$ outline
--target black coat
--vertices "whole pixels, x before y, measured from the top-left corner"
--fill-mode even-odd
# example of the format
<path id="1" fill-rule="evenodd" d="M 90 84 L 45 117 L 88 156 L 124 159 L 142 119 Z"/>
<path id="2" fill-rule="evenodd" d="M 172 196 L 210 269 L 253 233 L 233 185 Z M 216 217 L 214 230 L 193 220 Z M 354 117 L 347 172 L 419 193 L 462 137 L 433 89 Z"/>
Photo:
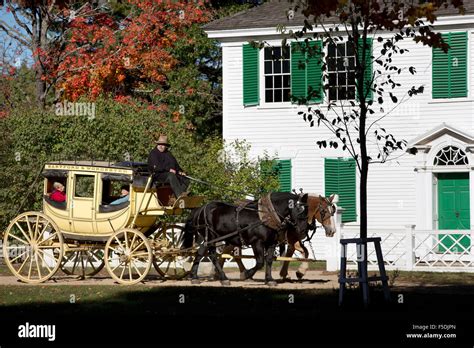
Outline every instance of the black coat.
<path id="1" fill-rule="evenodd" d="M 173 169 L 180 173 L 182 170 L 174 156 L 168 151 L 161 152 L 155 147 L 150 151 L 148 158 L 148 168 L 150 173 L 154 173 L 154 178 L 160 180 L 164 177 L 166 177 L 162 174 L 168 173 L 170 169 Z"/>

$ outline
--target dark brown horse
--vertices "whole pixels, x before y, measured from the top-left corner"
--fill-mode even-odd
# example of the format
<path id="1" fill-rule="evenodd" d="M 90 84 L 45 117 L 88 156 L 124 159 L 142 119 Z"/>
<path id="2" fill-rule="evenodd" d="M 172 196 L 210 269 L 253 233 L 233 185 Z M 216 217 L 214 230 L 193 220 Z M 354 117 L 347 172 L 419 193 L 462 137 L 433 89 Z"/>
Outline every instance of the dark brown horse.
<path id="1" fill-rule="evenodd" d="M 335 204 L 338 200 L 338 195 L 333 194 L 327 198 L 320 195 L 312 194 L 308 194 L 307 202 L 308 208 L 308 226 L 314 226 L 316 220 L 323 226 L 327 237 L 333 237 L 336 231 L 334 216 L 336 209 Z M 291 258 L 296 250 L 303 254 L 305 259 L 309 258 L 309 253 L 302 241 L 307 237 L 308 230 L 304 233 L 299 233 L 293 228 L 289 227 L 286 231 L 286 237 L 288 248 L 284 256 Z M 297 278 L 300 279 L 304 276 L 308 268 L 308 262 L 302 262 L 296 273 Z M 289 261 L 284 261 L 283 265 L 280 271 L 280 277 L 285 280 L 289 278 L 288 273 Z M 234 258 L 237 264 L 241 275 L 241 279 L 245 279 L 245 275 L 246 269 L 240 258 Z M 222 251 L 222 254 L 231 254 L 235 247 L 232 245 L 226 245 Z M 220 259 L 220 266 L 223 267 L 224 259 Z M 237 253 L 241 255 L 241 249 Z"/>
<path id="2" fill-rule="evenodd" d="M 223 242 L 234 247 L 251 246 L 255 255 L 256 263 L 255 267 L 244 271 L 242 275 L 245 279 L 250 278 L 261 268 L 266 264 L 265 277 L 265 283 L 272 286 L 276 284 L 271 275 L 271 265 L 273 260 L 275 247 L 278 243 L 278 230 L 269 227 L 260 219 L 259 212 L 261 208 L 257 202 L 253 202 L 240 209 L 234 205 L 222 202 L 211 202 L 194 211 L 185 226 L 184 233 L 183 248 L 191 247 L 195 238 L 199 235 L 204 241 L 198 249 L 191 271 L 193 283 L 199 283 L 197 272 L 200 260 L 207 252 L 215 267 L 217 274 L 223 285 L 230 284 L 217 258 L 216 243 Z M 299 195 L 283 192 L 274 192 L 269 197 L 274 212 L 283 225 L 291 226 L 299 234 L 303 234 L 307 230 L 308 218 L 307 195 Z"/>

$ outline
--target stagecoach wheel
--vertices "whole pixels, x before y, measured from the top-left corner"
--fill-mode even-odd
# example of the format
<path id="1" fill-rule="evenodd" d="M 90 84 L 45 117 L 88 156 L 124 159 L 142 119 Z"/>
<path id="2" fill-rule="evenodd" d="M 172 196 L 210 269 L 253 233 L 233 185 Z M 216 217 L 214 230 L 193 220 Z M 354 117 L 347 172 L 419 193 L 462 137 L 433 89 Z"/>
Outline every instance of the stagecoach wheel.
<path id="1" fill-rule="evenodd" d="M 150 270 L 153 256 L 152 249 L 148 240 L 140 231 L 132 229 L 123 229 L 113 234 L 108 240 L 105 247 L 105 265 L 111 277 L 119 283 L 129 285 L 137 283 L 143 280 Z"/>
<path id="2" fill-rule="evenodd" d="M 64 250 L 63 237 L 59 229 L 52 219 L 42 213 L 36 212 L 25 212 L 13 219 L 5 231 L 3 243 L 3 253 L 6 265 L 15 276 L 22 281 L 29 283 L 40 283 L 46 281 L 54 275 L 60 266 Z"/>
<path id="3" fill-rule="evenodd" d="M 174 224 L 172 225 L 165 225 L 159 229 L 154 238 L 155 254 L 153 260 L 153 265 L 160 276 L 167 279 L 178 280 L 183 278 L 190 274 L 192 264 L 192 257 L 188 255 L 183 255 L 183 252 L 180 250 L 182 242 L 181 237 L 185 227 Z"/>
<path id="4" fill-rule="evenodd" d="M 65 274 L 70 275 L 77 275 L 83 278 L 90 277 L 95 275 L 102 270 L 105 264 L 104 259 L 104 250 L 95 248 L 93 249 L 77 250 L 66 252 L 62 260 L 61 265 L 61 269 Z"/>

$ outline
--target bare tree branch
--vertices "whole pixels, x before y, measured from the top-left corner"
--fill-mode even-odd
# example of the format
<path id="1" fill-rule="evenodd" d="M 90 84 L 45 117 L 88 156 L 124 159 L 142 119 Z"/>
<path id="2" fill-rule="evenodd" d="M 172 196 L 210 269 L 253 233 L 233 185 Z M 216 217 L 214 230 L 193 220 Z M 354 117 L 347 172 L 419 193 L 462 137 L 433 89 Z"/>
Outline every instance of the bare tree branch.
<path id="1" fill-rule="evenodd" d="M 31 44 L 25 36 L 15 29 L 6 24 L 6 22 L 2 20 L 0 20 L 0 29 L 6 34 L 13 39 L 17 41 L 21 44 L 27 47 L 31 48 Z"/>
<path id="2" fill-rule="evenodd" d="M 8 3 L 8 6 L 14 18 L 16 23 L 26 31 L 28 35 L 32 36 L 33 35 L 32 31 L 27 25 L 27 24 L 21 21 L 16 12 L 20 9 L 16 8 L 14 8 L 12 4 L 13 3 Z"/>

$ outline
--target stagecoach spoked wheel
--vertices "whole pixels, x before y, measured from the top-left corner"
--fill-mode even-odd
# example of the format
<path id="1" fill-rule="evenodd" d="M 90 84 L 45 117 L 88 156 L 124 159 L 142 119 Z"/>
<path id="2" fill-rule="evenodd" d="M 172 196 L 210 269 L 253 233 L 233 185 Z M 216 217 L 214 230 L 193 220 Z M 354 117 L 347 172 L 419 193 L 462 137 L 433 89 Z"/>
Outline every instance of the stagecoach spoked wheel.
<path id="1" fill-rule="evenodd" d="M 101 248 L 94 248 L 90 249 L 83 249 L 66 252 L 62 260 L 61 265 L 61 269 L 65 274 L 70 275 L 76 275 L 82 277 L 82 278 L 94 276 L 95 275 L 102 270 L 105 264 L 104 259 L 104 250 Z"/>
<path id="2" fill-rule="evenodd" d="M 113 279 L 120 283 L 129 285 L 137 283 L 143 280 L 150 270 L 153 256 L 152 249 L 148 240 L 140 231 L 132 229 L 123 229 L 113 234 L 108 240 L 105 247 L 105 262 L 106 268 Z"/>
<path id="3" fill-rule="evenodd" d="M 28 283 L 40 283 L 46 281 L 54 275 L 60 266 L 64 250 L 63 237 L 59 229 L 52 219 L 40 212 L 25 212 L 13 219 L 10 223 L 5 232 L 3 242 L 3 252 L 5 263 L 12 273 L 19 279 Z"/>
<path id="4" fill-rule="evenodd" d="M 153 261 L 153 265 L 160 276 L 166 279 L 179 280 L 189 275 L 192 265 L 192 257 L 188 254 L 182 252 L 180 248 L 181 248 L 182 241 L 181 237 L 183 233 L 184 227 L 176 224 L 168 225 L 164 224 L 154 235 L 154 247 L 155 251 Z"/>

